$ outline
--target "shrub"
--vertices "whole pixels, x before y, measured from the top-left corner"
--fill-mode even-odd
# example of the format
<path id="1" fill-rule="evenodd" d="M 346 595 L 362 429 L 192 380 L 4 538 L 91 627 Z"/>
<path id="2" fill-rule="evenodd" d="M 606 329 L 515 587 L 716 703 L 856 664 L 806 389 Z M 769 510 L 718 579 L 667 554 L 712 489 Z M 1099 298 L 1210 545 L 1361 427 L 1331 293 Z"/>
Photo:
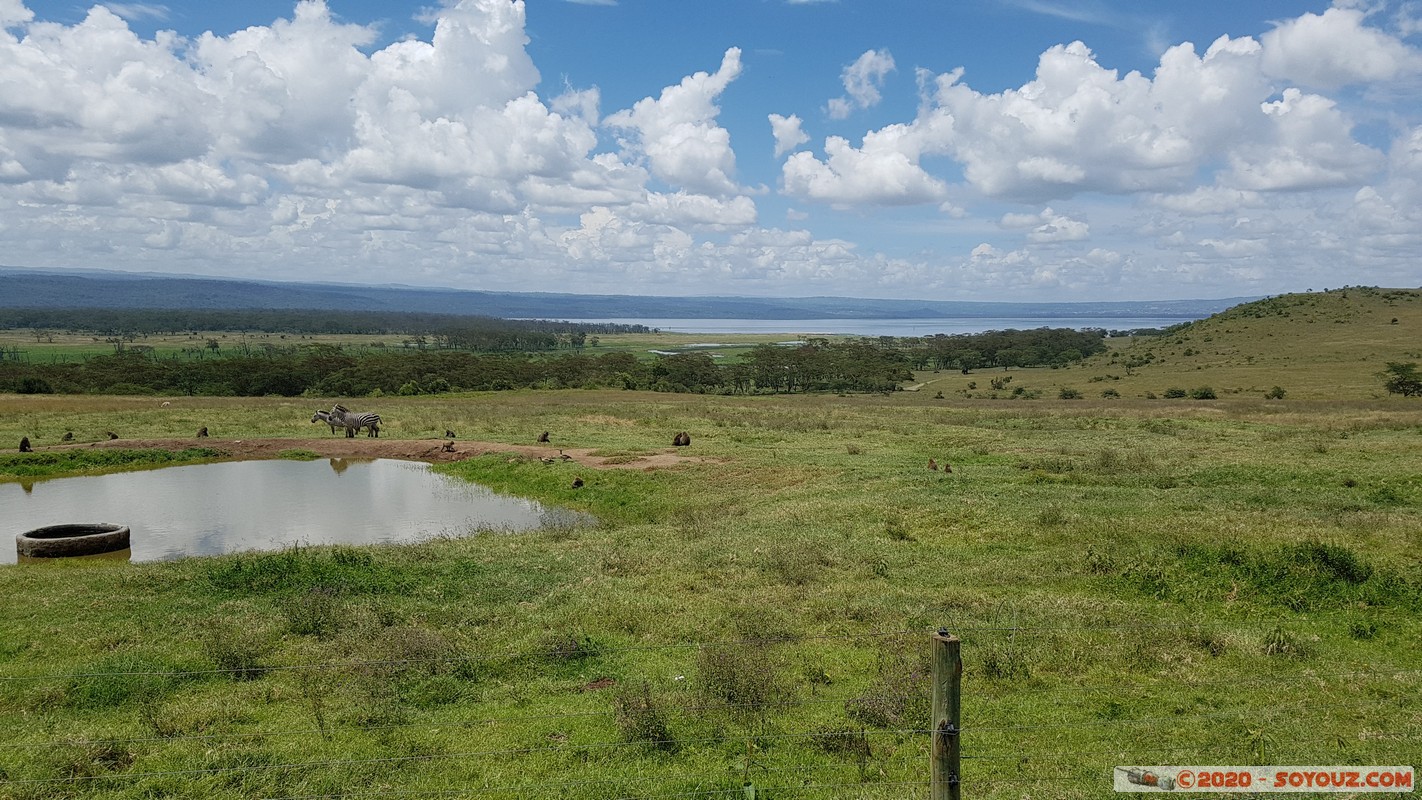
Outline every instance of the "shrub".
<path id="1" fill-rule="evenodd" d="M 1263 395 L 1267 399 L 1282 399 L 1286 396 L 1286 391 L 1283 387 L 1275 385 Z"/>
<path id="2" fill-rule="evenodd" d="M 1070 399 L 1082 399 L 1082 393 L 1076 389 L 1063 387 L 1059 393 L 1059 399 L 1067 400 Z"/>
<path id="3" fill-rule="evenodd" d="M 1106 398 L 1120 398 L 1120 392 L 1114 388 L 1109 388 L 1101 391 L 1101 397 Z"/>
<path id="4" fill-rule="evenodd" d="M 1162 396 L 1168 399 L 1178 399 L 1188 397 L 1186 390 L 1182 388 L 1172 387 L 1165 390 Z"/>
<path id="5" fill-rule="evenodd" d="M 700 691 L 707 700 L 724 704 L 740 714 L 754 714 L 762 712 L 767 706 L 782 702 L 791 695 L 783 676 L 783 664 L 778 649 L 763 642 L 740 645 L 702 647 L 698 654 L 697 669 Z"/>
<path id="6" fill-rule="evenodd" d="M 1201 387 L 1191 390 L 1189 395 L 1192 399 L 1203 400 L 1210 400 L 1217 399 L 1216 392 L 1210 387 Z"/>
<path id="7" fill-rule="evenodd" d="M 1422 396 L 1422 372 L 1419 372 L 1418 364 L 1414 362 L 1387 362 L 1386 369 L 1381 375 L 1385 380 L 1385 387 L 1390 394 L 1394 393 L 1409 396 Z"/>
<path id="8" fill-rule="evenodd" d="M 274 646 L 263 630 L 248 625 L 243 625 L 224 619 L 211 619 L 204 627 L 202 646 L 204 653 L 217 669 L 228 671 L 237 679 L 254 679 L 261 676 L 263 671 L 262 660 Z"/>
<path id="9" fill-rule="evenodd" d="M 1022 652 L 1011 642 L 1004 644 L 989 644 L 981 648 L 980 659 L 983 673 L 993 680 L 1004 681 L 1031 678 L 1031 666 Z"/>
<path id="10" fill-rule="evenodd" d="M 674 754 L 681 748 L 670 730 L 663 715 L 651 695 L 649 686 L 644 681 L 639 690 L 624 690 L 614 697 L 615 719 L 623 742 L 645 744 L 655 749 Z"/>
<path id="11" fill-rule="evenodd" d="M 1356 640 L 1370 640 L 1374 638 L 1378 631 L 1378 627 L 1376 623 L 1370 620 L 1366 620 L 1354 619 L 1349 622 L 1349 631 L 1350 637 Z"/>
<path id="12" fill-rule="evenodd" d="M 19 381 L 16 388 L 16 392 L 20 394 L 46 394 L 54 392 L 50 383 L 44 379 L 30 376 L 23 378 Z"/>
<path id="13" fill-rule="evenodd" d="M 926 654 L 911 655 L 905 652 L 891 652 L 881 656 L 878 678 L 865 692 L 846 701 L 846 713 L 852 718 L 876 728 L 927 729 L 931 724 L 930 700 L 932 692 L 931 666 Z"/>
<path id="14" fill-rule="evenodd" d="M 323 638 L 329 636 L 339 628 L 346 617 L 344 602 L 338 597 L 335 590 L 325 586 L 313 588 L 283 605 L 283 613 L 286 618 L 288 630 L 295 635 L 309 635 Z"/>
<path id="15" fill-rule="evenodd" d="M 549 633 L 542 641 L 538 649 L 543 660 L 555 664 L 582 661 L 597 656 L 601 651 L 601 647 L 587 636 L 578 636 L 572 633 Z"/>
<path id="16" fill-rule="evenodd" d="M 821 730 L 812 734 L 812 742 L 817 749 L 829 755 L 848 756 L 863 760 L 872 756 L 872 752 L 865 730 L 848 727 L 836 727 Z"/>

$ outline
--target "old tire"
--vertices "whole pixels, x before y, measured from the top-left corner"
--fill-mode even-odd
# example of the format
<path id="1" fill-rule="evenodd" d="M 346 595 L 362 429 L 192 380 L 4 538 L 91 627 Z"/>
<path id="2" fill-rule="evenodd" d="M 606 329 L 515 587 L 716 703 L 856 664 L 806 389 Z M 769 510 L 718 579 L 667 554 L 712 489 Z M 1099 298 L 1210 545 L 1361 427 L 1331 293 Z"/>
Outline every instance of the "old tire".
<path id="1" fill-rule="evenodd" d="M 65 524 L 42 527 L 16 535 L 17 552 L 21 556 L 36 558 L 72 557 L 107 553 L 125 549 L 130 546 L 130 530 L 127 526 L 105 523 Z"/>

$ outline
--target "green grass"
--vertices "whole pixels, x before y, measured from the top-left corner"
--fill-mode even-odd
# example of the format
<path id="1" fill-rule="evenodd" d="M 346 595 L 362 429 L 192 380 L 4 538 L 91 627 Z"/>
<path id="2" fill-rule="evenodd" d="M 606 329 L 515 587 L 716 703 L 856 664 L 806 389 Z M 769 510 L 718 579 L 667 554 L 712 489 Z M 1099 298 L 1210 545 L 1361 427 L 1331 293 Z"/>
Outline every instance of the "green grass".
<path id="1" fill-rule="evenodd" d="M 671 433 L 690 430 L 697 463 L 668 470 L 600 470 L 493 454 L 438 468 L 500 490 L 594 513 L 601 525 L 393 546 L 308 548 L 151 564 L 79 561 L 0 568 L 0 710 L 0 797 L 304 796 L 739 797 L 747 779 L 774 797 L 893 798 L 925 795 L 928 631 L 944 625 L 963 639 L 965 791 L 975 798 L 1110 798 L 1111 767 L 1128 764 L 1418 764 L 1422 726 L 1422 402 L 1357 393 L 1337 402 L 1294 396 L 1314 372 L 1311 363 L 1268 380 L 1291 388 L 1283 401 L 1224 391 L 1216 401 L 1120 399 L 989 400 L 909 391 L 889 397 L 718 397 L 578 390 L 370 400 L 390 436 L 528 443 L 547 429 L 555 445 L 629 455 L 668 451 Z M 173 400 L 0 396 L 0 439 L 52 445 L 60 433 L 122 426 L 125 438 L 184 436 L 204 424 L 217 436 L 311 436 L 310 411 L 331 399 Z M 1152 385 L 1201 385 L 1162 370 Z M 928 471 L 929 457 L 954 471 Z"/>
<path id="2" fill-rule="evenodd" d="M 0 454 L 0 480 L 18 480 L 141 469 L 205 462 L 220 458 L 224 455 L 220 450 L 209 448 L 187 448 L 179 451 L 146 449 L 62 450 L 43 452 Z"/>

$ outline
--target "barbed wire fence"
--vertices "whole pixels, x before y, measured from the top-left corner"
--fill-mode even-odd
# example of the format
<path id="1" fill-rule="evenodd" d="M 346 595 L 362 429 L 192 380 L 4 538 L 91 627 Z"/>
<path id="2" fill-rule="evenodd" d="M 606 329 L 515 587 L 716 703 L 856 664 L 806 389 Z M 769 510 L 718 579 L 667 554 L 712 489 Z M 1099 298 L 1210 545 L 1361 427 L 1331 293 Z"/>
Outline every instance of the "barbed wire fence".
<path id="1" fill-rule="evenodd" d="M 548 663 L 548 650 L 400 659 L 326 661 L 193 670 L 123 670 L 0 675 L 0 686 L 13 696 L 24 686 L 77 688 L 116 681 L 134 685 L 228 679 L 238 688 L 283 679 L 266 690 L 271 706 L 297 706 L 302 713 L 268 716 L 312 719 L 310 726 L 270 726 L 244 718 L 238 730 L 191 731 L 161 725 L 143 702 L 126 723 L 128 735 L 76 736 L 55 728 L 50 736 L 0 743 L 0 797 L 190 794 L 195 786 L 281 800 L 376 797 L 814 798 L 969 798 L 1043 794 L 1098 796 L 1109 790 L 1113 766 L 1131 763 L 1267 763 L 1273 753 L 1327 756 L 1336 742 L 1271 742 L 1271 726 L 1330 714 L 1366 722 L 1382 702 L 1390 712 L 1361 734 L 1386 753 L 1422 753 L 1422 669 L 1341 666 L 1336 670 L 1286 657 L 1247 676 L 1195 679 L 1189 669 L 1147 680 L 1138 673 L 1078 675 L 1061 643 L 1085 635 L 1135 640 L 1191 627 L 1176 622 L 1134 624 L 985 626 L 600 647 L 554 656 L 580 662 L 649 656 L 675 671 L 652 691 L 650 681 L 634 678 L 589 680 L 566 710 L 461 714 L 481 703 L 443 705 L 427 719 L 334 719 L 332 688 L 392 681 L 403 674 L 499 673 L 511 681 L 538 679 L 529 665 Z M 756 660 L 786 647 L 866 646 L 902 657 L 883 657 L 876 686 L 842 686 L 815 674 L 784 682 L 785 661 Z M 1262 631 L 1266 649 L 1280 627 L 1275 621 L 1222 623 L 1232 629 Z M 164 749 L 159 763 L 187 760 L 191 768 L 143 768 L 144 756 Z M 310 757 L 283 759 L 247 746 L 282 744 L 278 752 L 308 752 Z M 1367 687 L 1344 701 L 1328 689 Z"/>

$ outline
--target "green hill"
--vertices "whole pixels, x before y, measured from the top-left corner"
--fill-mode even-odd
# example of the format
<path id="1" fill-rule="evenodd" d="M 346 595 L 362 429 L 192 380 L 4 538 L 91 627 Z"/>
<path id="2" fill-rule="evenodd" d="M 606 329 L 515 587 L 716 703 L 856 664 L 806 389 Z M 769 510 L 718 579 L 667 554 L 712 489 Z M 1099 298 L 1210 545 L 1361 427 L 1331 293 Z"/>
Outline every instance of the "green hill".
<path id="1" fill-rule="evenodd" d="M 1381 397 L 1386 394 L 1378 375 L 1390 361 L 1422 361 L 1422 290 L 1355 287 L 1315 293 L 1283 295 L 1236 306 L 1206 319 L 1174 328 L 1162 337 L 1135 337 L 1086 362 L 1082 368 L 1117 388 L 1122 395 L 1162 394 L 1169 389 L 1211 387 L 1219 394 L 1266 394 L 1273 386 L 1283 387 L 1290 398 L 1348 399 Z"/>
<path id="2" fill-rule="evenodd" d="M 941 392 L 947 397 L 990 398 L 1058 398 L 1065 389 L 1084 399 L 1165 399 L 1172 395 L 1204 394 L 1207 389 L 1218 398 L 1264 398 L 1278 386 L 1289 400 L 1371 400 L 1387 396 L 1381 375 L 1388 362 L 1422 362 L 1422 290 L 1351 287 L 1329 291 L 1282 295 L 1237 305 L 1201 320 L 1169 328 L 1163 335 L 1108 338 L 1108 351 L 1061 369 L 979 369 L 965 375 L 955 372 L 921 373 L 917 391 Z"/>

